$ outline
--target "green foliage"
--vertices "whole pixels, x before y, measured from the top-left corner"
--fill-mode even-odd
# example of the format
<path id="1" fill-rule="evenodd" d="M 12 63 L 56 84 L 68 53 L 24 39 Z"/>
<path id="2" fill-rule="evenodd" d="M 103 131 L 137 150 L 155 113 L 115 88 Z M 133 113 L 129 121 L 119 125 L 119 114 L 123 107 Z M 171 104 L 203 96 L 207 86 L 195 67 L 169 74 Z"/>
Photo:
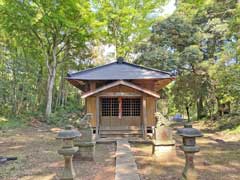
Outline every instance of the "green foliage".
<path id="1" fill-rule="evenodd" d="M 103 27 L 102 26 L 103 37 L 101 42 L 105 44 L 113 44 L 116 49 L 116 57 L 122 56 L 124 57 L 130 55 L 136 45 L 150 34 L 150 28 L 152 24 L 156 21 L 158 17 L 151 15 L 154 11 L 159 9 L 166 0 L 126 0 L 122 1 L 114 0 L 105 1 L 93 0 L 92 5 L 97 17 L 98 21 L 102 23 Z"/>
<path id="2" fill-rule="evenodd" d="M 202 61 L 203 57 L 203 53 L 202 53 L 197 45 L 192 45 L 187 47 L 186 47 L 180 55 L 180 58 L 179 67 L 183 66 L 182 67 L 186 66 L 185 67 L 191 66 L 192 70 L 196 70 L 193 68 Z"/>
<path id="3" fill-rule="evenodd" d="M 195 35 L 194 35 L 197 31 L 196 27 L 191 24 L 188 19 L 184 19 L 178 16 L 180 15 L 176 14 L 172 16 L 171 16 L 165 20 L 160 22 L 153 26 L 153 34 L 151 38 L 150 39 L 153 44 L 162 46 L 163 47 L 165 46 L 170 47 L 174 50 L 177 50 L 182 51 L 186 46 L 194 44 L 197 40 Z"/>
<path id="4" fill-rule="evenodd" d="M 141 53 L 141 55 L 135 62 L 135 63 L 144 65 L 145 66 L 149 66 L 158 69 L 162 69 L 170 71 L 177 68 L 177 64 L 175 62 L 178 58 L 178 54 L 173 52 L 165 47 L 158 46 L 152 47 L 151 45 L 145 44 L 147 45 L 143 45 L 137 49 L 138 53 Z"/>
<path id="5" fill-rule="evenodd" d="M 197 119 L 207 115 L 211 117 L 220 110 L 223 105 L 230 102 L 233 111 L 239 111 L 239 96 L 240 98 L 239 79 L 240 72 L 239 65 L 239 36 L 238 38 L 239 31 L 237 28 L 239 23 L 238 20 L 239 5 L 234 1 L 217 1 L 213 0 L 205 1 L 189 1 L 179 1 L 176 12 L 171 16 L 164 20 L 160 21 L 153 26 L 153 30 L 148 42 L 140 44 L 136 51 L 140 52 L 136 62 L 137 63 L 158 68 L 177 71 L 178 75 L 175 83 L 166 91 L 169 99 L 170 115 L 177 112 L 186 113 L 194 117 L 197 113 Z"/>
<path id="6" fill-rule="evenodd" d="M 78 1 L 74 0 L 53 2 L 55 1 L 21 1 L 12 0 L 8 1 L 2 1 L 0 7 L 0 24 L 3 34 L 1 37 L 1 49 L 4 53 L 2 67 L 5 72 L 0 75 L 4 77 L 2 83 L 4 88 L 0 90 L 3 95 L 1 99 L 4 105 L 1 111 L 17 114 L 24 111 L 42 110 L 46 107 L 47 117 L 56 106 L 63 105 L 66 100 L 66 86 L 64 81 L 64 77 L 69 69 L 73 67 L 75 68 L 85 63 L 81 58 L 87 58 L 88 54 L 86 53 L 82 56 L 81 51 L 88 52 L 88 50 L 86 42 L 91 40 L 96 34 L 98 27 L 94 20 L 94 16 L 88 1 Z M 59 86 L 61 90 L 58 95 L 55 91 Z M 62 69 L 58 75 L 58 68 Z M 56 93 L 57 98 L 53 97 Z M 4 85 L 5 82 L 10 85 Z M 57 86 L 56 81 L 59 83 Z M 93 31 L 93 25 L 95 28 Z"/>

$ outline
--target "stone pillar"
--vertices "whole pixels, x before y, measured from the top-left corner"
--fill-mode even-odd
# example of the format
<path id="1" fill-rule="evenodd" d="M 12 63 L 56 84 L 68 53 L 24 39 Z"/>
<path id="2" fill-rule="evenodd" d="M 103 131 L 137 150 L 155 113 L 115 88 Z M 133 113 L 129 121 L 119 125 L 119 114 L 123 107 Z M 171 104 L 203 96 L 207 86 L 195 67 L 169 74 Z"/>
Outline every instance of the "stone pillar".
<path id="1" fill-rule="evenodd" d="M 94 160 L 95 154 L 95 142 L 93 139 L 93 130 L 89 122 L 91 118 L 91 114 L 89 113 L 85 115 L 85 116 L 77 125 L 79 131 L 81 132 L 82 136 L 74 140 L 74 146 L 78 147 L 79 149 L 76 154 L 75 152 L 74 159 L 75 160 L 85 160 L 90 161 Z"/>
<path id="2" fill-rule="evenodd" d="M 164 126 L 159 126 L 155 128 L 154 138 L 152 142 L 153 146 L 152 147 L 152 153 L 157 159 L 165 161 L 171 160 L 176 156 L 175 143 L 175 142 L 172 137 L 172 131 L 170 127 Z"/>
<path id="3" fill-rule="evenodd" d="M 181 179 L 197 180 L 197 174 L 194 168 L 194 160 L 193 162 L 194 157 L 194 153 L 190 153 L 190 152 L 188 153 L 184 152 L 186 161 L 185 166 L 183 172 L 183 178 Z"/>
<path id="4" fill-rule="evenodd" d="M 65 161 L 64 169 L 61 175 L 60 180 L 73 180 L 75 176 L 75 172 L 73 166 L 72 160 L 73 154 L 77 152 L 77 147 L 73 147 L 70 149 L 62 149 L 58 150 L 58 152 L 59 154 L 64 156 L 64 163 Z"/>
<path id="5" fill-rule="evenodd" d="M 168 126 L 169 124 L 168 120 L 160 113 L 156 113 L 157 121 L 156 126 L 154 132 L 152 144 L 153 144 L 152 149 L 152 154 L 157 158 L 160 160 L 166 161 L 171 160 L 176 156 L 175 143 L 175 142 L 173 139 L 172 133 L 172 129 Z"/>

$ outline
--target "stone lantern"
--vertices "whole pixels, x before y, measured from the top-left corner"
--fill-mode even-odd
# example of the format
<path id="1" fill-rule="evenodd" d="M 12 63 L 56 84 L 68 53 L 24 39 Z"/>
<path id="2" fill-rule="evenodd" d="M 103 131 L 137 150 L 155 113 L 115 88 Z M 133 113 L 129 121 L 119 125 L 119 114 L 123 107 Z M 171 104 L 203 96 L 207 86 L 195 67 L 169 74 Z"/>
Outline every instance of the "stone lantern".
<path id="1" fill-rule="evenodd" d="M 80 137 L 81 135 L 78 131 L 73 129 L 73 126 L 69 126 L 66 126 L 65 130 L 60 131 L 57 136 L 56 139 L 62 139 L 63 143 L 62 148 L 59 150 L 58 151 L 59 154 L 64 156 L 65 164 L 63 172 L 60 178 L 62 180 L 73 180 L 75 176 L 75 173 L 73 167 L 72 160 L 73 154 L 74 154 L 78 151 L 78 147 L 74 147 L 73 144 L 73 139 L 77 137 Z"/>
<path id="2" fill-rule="evenodd" d="M 184 128 L 178 130 L 177 133 L 178 135 L 182 136 L 183 140 L 183 145 L 180 146 L 181 150 L 184 151 L 186 161 L 185 162 L 185 166 L 182 174 L 182 178 L 188 180 L 196 180 L 197 178 L 197 174 L 194 167 L 194 153 L 199 152 L 200 148 L 196 144 L 196 137 L 202 137 L 203 135 L 200 131 L 194 128 L 192 128 L 192 125 L 185 125 Z"/>
<path id="3" fill-rule="evenodd" d="M 155 115 L 157 118 L 157 122 L 154 131 L 152 143 L 153 144 L 152 149 L 152 154 L 159 160 L 166 161 L 170 160 L 174 158 L 176 154 L 175 145 L 175 141 L 173 138 L 172 133 L 172 129 L 169 127 L 170 123 L 161 113 L 156 113 Z"/>

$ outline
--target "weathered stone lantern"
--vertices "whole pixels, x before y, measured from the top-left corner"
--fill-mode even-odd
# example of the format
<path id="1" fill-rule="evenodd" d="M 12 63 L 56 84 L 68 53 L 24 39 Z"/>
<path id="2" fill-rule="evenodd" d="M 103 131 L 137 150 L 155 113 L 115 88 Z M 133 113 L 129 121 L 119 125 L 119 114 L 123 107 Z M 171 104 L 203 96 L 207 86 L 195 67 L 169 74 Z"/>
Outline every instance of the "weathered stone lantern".
<path id="1" fill-rule="evenodd" d="M 58 152 L 59 154 L 64 156 L 65 164 L 63 172 L 60 178 L 62 180 L 73 180 L 75 176 L 75 173 L 73 167 L 72 160 L 73 154 L 74 154 L 78 151 L 78 147 L 74 147 L 73 144 L 73 139 L 77 137 L 80 137 L 81 135 L 78 131 L 73 129 L 73 126 L 69 126 L 66 126 L 65 130 L 60 131 L 58 134 L 57 139 L 62 139 L 63 141 L 62 149 L 58 150 Z"/>
<path id="2" fill-rule="evenodd" d="M 157 122 L 154 131 L 152 145 L 153 143 L 152 150 L 152 154 L 159 160 L 166 161 L 170 160 L 175 157 L 176 153 L 175 146 L 175 139 L 174 141 L 172 134 L 172 130 L 170 126 L 169 128 L 170 122 L 160 113 L 156 113 L 155 115 L 157 119 Z"/>
<path id="3" fill-rule="evenodd" d="M 90 121 L 92 117 L 92 115 L 91 113 L 87 113 L 83 118 L 75 122 L 75 125 L 78 129 L 81 132 L 82 136 L 75 139 L 74 140 L 74 146 L 78 147 L 79 148 L 76 154 L 74 154 L 74 160 L 89 161 L 90 161 L 94 160 L 95 154 L 95 144 L 96 144 L 93 138 L 93 130 L 91 126 Z"/>
<path id="4" fill-rule="evenodd" d="M 184 151 L 186 161 L 185 162 L 185 166 L 182 174 L 182 178 L 188 180 L 196 180 L 197 178 L 197 174 L 194 167 L 194 153 L 199 152 L 200 148 L 196 144 L 196 137 L 200 137 L 204 135 L 198 130 L 194 128 L 192 128 L 192 125 L 185 125 L 184 128 L 178 130 L 177 133 L 178 135 L 182 136 L 183 140 L 183 145 L 180 146 L 181 150 Z"/>

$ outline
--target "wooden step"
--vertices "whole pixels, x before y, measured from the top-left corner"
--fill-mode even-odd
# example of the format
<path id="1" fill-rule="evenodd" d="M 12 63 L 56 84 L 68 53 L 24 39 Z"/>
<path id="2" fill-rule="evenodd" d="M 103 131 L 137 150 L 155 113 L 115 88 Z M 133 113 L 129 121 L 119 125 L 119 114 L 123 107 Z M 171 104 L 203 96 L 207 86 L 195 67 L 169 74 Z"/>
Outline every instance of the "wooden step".
<path id="1" fill-rule="evenodd" d="M 143 128 L 136 126 L 121 126 L 117 127 L 100 127 L 100 130 L 105 130 L 103 131 L 107 130 L 106 131 L 112 130 L 111 131 L 113 130 L 116 131 L 120 131 L 124 130 L 125 132 L 125 130 L 129 131 L 136 130 L 140 130 Z"/>
<path id="2" fill-rule="evenodd" d="M 141 130 L 121 130 L 115 131 L 117 130 L 101 130 L 99 131 L 100 137 L 111 137 L 122 136 L 120 137 L 125 136 L 123 137 L 131 136 L 138 137 L 142 137 L 142 135 L 143 135 Z"/>
<path id="3" fill-rule="evenodd" d="M 132 131 L 126 130 L 121 130 L 117 131 L 113 130 L 100 130 L 100 134 L 142 134 L 142 131 L 138 130 L 130 130 Z"/>
<path id="4" fill-rule="evenodd" d="M 111 134 L 105 135 L 107 134 L 103 135 L 105 134 L 100 134 L 99 137 L 102 138 L 117 138 L 122 137 L 120 138 L 125 137 L 133 137 L 136 138 L 134 137 L 142 138 L 143 136 L 143 134 Z"/>

